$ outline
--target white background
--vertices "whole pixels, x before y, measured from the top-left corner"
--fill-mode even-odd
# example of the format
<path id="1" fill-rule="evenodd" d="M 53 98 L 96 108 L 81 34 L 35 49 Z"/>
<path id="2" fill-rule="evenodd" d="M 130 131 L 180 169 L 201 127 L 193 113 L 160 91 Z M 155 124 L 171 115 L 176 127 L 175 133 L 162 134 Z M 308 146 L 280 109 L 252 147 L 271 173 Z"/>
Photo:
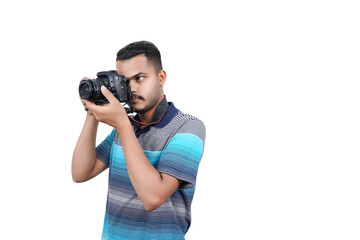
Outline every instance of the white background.
<path id="1" fill-rule="evenodd" d="M 186 236 L 188 240 L 211 239 L 360 239 L 359 147 L 360 141 L 359 115 L 360 11 L 357 1 L 165 1 L 29 1 L 19 0 L 0 3 L 1 131 L 0 217 L 1 221 L 0 239 L 100 239 L 105 209 L 107 186 L 107 173 L 83 184 L 73 184 L 71 177 L 71 163 L 72 153 L 83 124 L 85 113 L 78 97 L 77 86 L 83 76 L 94 77 L 98 71 L 114 69 L 116 52 L 131 41 L 146 40 L 154 42 L 162 53 L 164 69 L 169 73 L 165 89 L 168 99 L 184 112 L 193 114 L 203 120 L 207 128 L 205 152 L 199 169 L 197 187 L 193 204 L 192 225 Z M 111 130 L 108 126 L 100 125 L 97 141 L 102 140 Z"/>

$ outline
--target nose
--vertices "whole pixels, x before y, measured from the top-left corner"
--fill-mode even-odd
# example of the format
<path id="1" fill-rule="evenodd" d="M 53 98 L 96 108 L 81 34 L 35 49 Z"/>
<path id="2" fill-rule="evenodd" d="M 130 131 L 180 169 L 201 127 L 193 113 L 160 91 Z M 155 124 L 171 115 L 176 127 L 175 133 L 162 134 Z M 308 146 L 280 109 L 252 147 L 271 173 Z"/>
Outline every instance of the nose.
<path id="1" fill-rule="evenodd" d="M 137 84 L 135 80 L 134 79 L 130 79 L 129 83 L 130 85 L 131 90 L 132 92 L 136 92 L 137 90 Z"/>

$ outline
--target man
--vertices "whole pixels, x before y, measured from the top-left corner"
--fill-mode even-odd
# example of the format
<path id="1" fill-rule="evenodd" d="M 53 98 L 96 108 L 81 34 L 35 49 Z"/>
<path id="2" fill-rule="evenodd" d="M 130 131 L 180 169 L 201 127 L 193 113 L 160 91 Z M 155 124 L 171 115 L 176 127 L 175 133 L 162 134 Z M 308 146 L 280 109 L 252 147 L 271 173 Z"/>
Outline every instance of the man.
<path id="1" fill-rule="evenodd" d="M 122 105 L 105 86 L 101 88 L 102 94 L 108 99 L 109 103 L 104 105 L 98 105 L 82 99 L 84 106 L 88 109 L 84 126 L 74 151 L 72 163 L 72 174 L 74 182 L 84 182 L 96 176 L 109 167 L 109 181 L 106 211 L 102 239 L 183 239 L 190 225 L 191 219 L 191 204 L 195 188 L 196 177 L 199 164 L 203 152 L 205 136 L 205 128 L 202 122 L 195 117 L 183 113 L 176 108 L 173 103 L 168 103 L 165 97 L 163 87 L 166 80 L 166 73 L 162 68 L 160 52 L 151 42 L 142 41 L 129 44 L 117 53 L 116 66 L 118 74 L 123 75 L 130 80 L 130 85 L 133 96 L 132 101 L 134 110 L 137 114 L 131 122 Z M 99 121 L 115 128 L 102 143 L 95 148 L 96 133 Z"/>

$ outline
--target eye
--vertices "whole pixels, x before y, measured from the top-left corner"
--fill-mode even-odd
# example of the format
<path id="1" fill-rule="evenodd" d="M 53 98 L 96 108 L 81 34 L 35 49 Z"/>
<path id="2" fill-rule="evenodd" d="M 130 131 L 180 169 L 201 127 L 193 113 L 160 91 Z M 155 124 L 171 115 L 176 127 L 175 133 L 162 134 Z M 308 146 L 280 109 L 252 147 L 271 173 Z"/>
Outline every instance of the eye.
<path id="1" fill-rule="evenodd" d="M 144 76 L 139 76 L 135 77 L 136 82 L 137 81 L 139 81 L 143 80 Z"/>

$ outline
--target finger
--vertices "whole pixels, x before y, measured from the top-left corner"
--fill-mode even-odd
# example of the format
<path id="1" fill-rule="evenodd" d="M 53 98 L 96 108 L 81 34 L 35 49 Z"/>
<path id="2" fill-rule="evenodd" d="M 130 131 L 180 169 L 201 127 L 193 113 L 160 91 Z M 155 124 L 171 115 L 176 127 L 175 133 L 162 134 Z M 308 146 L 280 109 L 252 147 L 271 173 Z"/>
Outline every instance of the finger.
<path id="1" fill-rule="evenodd" d="M 84 107 L 87 108 L 86 102 L 89 102 L 87 100 L 83 99 L 80 97 L 81 102 Z M 90 101 L 90 103 L 91 103 L 91 102 Z"/>
<path id="2" fill-rule="evenodd" d="M 100 107 L 100 106 L 95 104 L 92 102 L 85 100 L 83 100 L 84 106 L 86 108 L 92 112 L 98 112 L 98 111 Z"/>
<path id="3" fill-rule="evenodd" d="M 109 102 L 112 103 L 117 101 L 118 103 L 118 101 L 114 95 L 104 86 L 101 86 L 101 91 L 102 93 Z"/>

